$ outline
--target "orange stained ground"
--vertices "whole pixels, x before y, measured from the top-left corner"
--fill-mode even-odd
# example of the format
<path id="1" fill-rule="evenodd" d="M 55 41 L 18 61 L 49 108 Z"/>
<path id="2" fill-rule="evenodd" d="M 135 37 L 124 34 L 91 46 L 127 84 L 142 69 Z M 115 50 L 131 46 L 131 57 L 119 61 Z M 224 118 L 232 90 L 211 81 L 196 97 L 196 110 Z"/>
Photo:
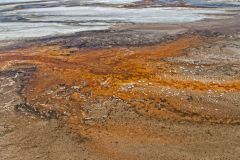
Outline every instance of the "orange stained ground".
<path id="1" fill-rule="evenodd" d="M 37 65 L 37 70 L 33 75 L 24 89 L 23 92 L 29 103 L 44 109 L 48 109 L 53 104 L 60 106 L 66 106 L 58 108 L 59 112 L 65 112 L 67 106 L 70 111 L 84 116 L 84 113 L 78 108 L 87 101 L 80 97 L 82 93 L 91 95 L 92 99 L 99 96 L 104 97 L 108 97 L 115 96 L 128 102 L 135 107 L 139 108 L 139 112 L 143 112 L 150 115 L 171 118 L 179 118 L 179 114 L 168 114 L 169 111 L 161 111 L 151 108 L 149 112 L 142 111 L 142 108 L 149 108 L 150 104 L 142 104 L 138 102 L 132 102 L 131 99 L 147 99 L 154 96 L 155 102 L 160 97 L 153 92 L 143 92 L 138 89 L 142 88 L 146 89 L 149 87 L 153 88 L 161 86 L 174 88 L 176 89 L 193 90 L 199 92 L 205 92 L 210 89 L 216 91 L 240 91 L 240 80 L 222 82 L 217 84 L 209 82 L 187 79 L 183 76 L 179 75 L 169 74 L 172 67 L 170 63 L 162 61 L 161 58 L 179 56 L 185 53 L 185 49 L 203 44 L 206 39 L 196 36 L 182 36 L 176 40 L 169 42 L 156 45 L 138 48 L 139 47 L 100 49 L 64 49 L 59 46 L 37 46 L 13 51 L 1 54 L 0 59 L 2 69 L 6 68 L 10 66 L 25 64 Z M 80 93 L 75 92 L 68 98 L 64 98 L 54 97 L 51 93 L 46 94 L 47 91 L 52 90 L 60 86 L 79 86 L 85 83 Z M 190 113 L 187 109 L 186 114 Z"/>

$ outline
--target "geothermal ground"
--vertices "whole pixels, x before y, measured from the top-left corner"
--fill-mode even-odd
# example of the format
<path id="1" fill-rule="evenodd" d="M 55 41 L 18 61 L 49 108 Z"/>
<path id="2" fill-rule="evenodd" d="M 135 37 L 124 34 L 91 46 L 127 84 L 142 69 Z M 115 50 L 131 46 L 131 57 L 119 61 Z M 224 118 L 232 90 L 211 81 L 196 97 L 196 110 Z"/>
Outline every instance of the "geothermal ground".
<path id="1" fill-rule="evenodd" d="M 102 31 L 87 31 L 68 35 L 11 41 L 7 40 L 1 41 L 0 62 L 0 160 L 81 160 L 122 159 L 185 160 L 196 160 L 200 159 L 209 160 L 240 160 L 240 20 L 239 11 L 235 9 L 218 16 L 223 18 L 227 13 L 228 18 L 206 19 L 198 21 L 181 23 L 149 23 L 119 24 Z M 129 7 L 146 5 L 141 3 L 131 4 Z"/>

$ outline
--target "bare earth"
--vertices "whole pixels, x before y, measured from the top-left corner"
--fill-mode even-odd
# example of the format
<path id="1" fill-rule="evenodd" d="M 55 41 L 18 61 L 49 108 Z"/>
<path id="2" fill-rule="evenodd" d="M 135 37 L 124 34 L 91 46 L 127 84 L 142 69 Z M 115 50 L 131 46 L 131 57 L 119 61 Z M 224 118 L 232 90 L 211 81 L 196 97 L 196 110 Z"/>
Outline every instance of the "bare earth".
<path id="1" fill-rule="evenodd" d="M 240 22 L 240 17 L 236 11 L 234 18 L 223 20 L 209 20 L 179 25 L 165 25 L 161 24 L 117 26 L 108 31 L 84 32 L 76 35 L 22 42 L 1 49 L 0 56 L 0 160 L 29 160 L 36 159 L 43 160 L 120 159 L 142 159 L 171 160 L 175 159 L 234 160 L 240 159 Z"/>

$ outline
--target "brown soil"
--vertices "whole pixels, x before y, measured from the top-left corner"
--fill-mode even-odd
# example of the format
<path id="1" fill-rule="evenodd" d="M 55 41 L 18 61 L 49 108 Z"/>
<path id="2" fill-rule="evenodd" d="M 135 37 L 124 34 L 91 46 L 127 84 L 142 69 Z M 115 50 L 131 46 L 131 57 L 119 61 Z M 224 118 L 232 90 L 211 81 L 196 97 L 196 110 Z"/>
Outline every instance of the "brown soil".
<path id="1" fill-rule="evenodd" d="M 177 36 L 162 43 L 140 47 L 132 46 L 125 46 L 102 48 L 86 48 L 62 47 L 61 44 L 36 45 L 9 51 L 2 51 L 0 55 L 1 100 L 0 137 L 0 153 L 3 159 L 149 159 L 240 159 L 240 153 L 240 65 L 240 39 L 238 33 L 210 35 L 204 32 L 190 32 Z"/>

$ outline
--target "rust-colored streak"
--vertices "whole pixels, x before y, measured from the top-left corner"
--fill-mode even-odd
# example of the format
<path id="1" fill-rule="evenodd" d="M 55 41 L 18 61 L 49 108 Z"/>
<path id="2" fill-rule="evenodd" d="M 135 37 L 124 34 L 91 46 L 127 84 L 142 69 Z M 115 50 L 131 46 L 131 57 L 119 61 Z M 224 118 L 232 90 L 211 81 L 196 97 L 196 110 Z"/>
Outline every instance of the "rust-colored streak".
<path id="1" fill-rule="evenodd" d="M 217 84 L 209 82 L 187 79 L 180 75 L 171 75 L 169 72 L 169 63 L 161 60 L 164 58 L 183 55 L 185 49 L 197 46 L 203 43 L 203 38 L 196 36 L 183 36 L 174 41 L 158 45 L 136 48 L 137 47 L 123 48 L 99 49 L 63 49 L 58 46 L 34 47 L 17 50 L 11 53 L 0 54 L 1 67 L 4 68 L 4 66 L 25 63 L 32 64 L 37 66 L 37 70 L 33 75 L 24 89 L 23 92 L 29 103 L 40 109 L 47 110 L 51 107 L 62 113 L 68 112 L 77 117 L 85 116 L 81 109 L 87 101 L 92 101 L 98 96 L 109 97 L 114 96 L 118 97 L 127 102 L 131 105 L 137 108 L 138 113 L 159 118 L 184 119 L 193 119 L 198 121 L 205 117 L 205 113 L 201 111 L 189 109 L 183 106 L 176 105 L 186 101 L 171 100 L 170 108 L 160 109 L 154 108 L 163 94 L 153 92 L 151 88 L 164 87 L 168 87 L 183 90 L 188 90 L 200 92 L 205 92 L 209 90 L 213 90 L 217 92 L 224 91 L 240 91 L 240 80 L 222 82 Z M 134 101 L 132 99 L 148 99 L 153 96 L 155 100 L 151 104 Z M 66 93 L 65 90 L 75 86 L 80 86 L 75 93 L 72 90 Z M 146 83 L 140 83 L 143 79 Z M 132 85 L 134 85 L 134 89 L 131 90 Z M 213 121 L 219 117 L 214 117 Z"/>

